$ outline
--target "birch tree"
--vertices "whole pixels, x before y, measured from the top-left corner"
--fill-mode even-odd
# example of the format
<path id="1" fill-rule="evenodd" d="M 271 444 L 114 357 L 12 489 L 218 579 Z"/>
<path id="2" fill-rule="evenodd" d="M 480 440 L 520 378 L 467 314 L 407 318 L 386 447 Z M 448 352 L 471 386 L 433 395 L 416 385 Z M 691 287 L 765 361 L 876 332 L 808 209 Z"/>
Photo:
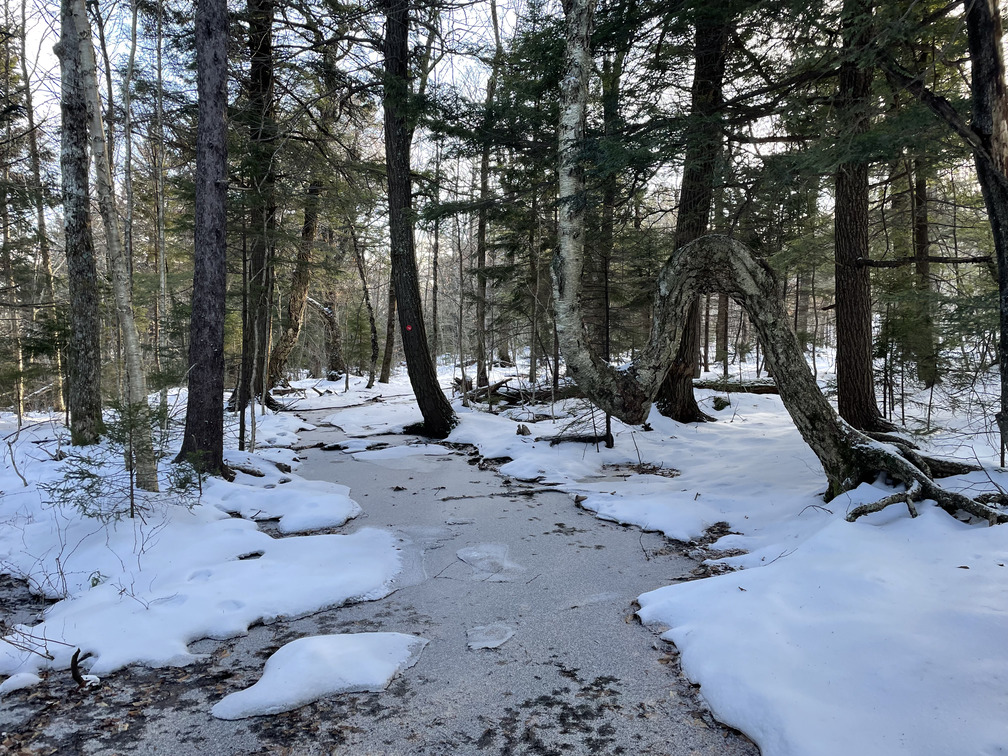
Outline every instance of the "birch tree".
<path id="1" fill-rule="evenodd" d="M 63 11 L 69 14 L 72 33 L 66 43 L 79 48 L 90 149 L 95 172 L 95 181 L 98 204 L 103 221 L 111 266 L 114 303 L 122 334 L 126 375 L 124 405 L 128 415 L 130 442 L 128 452 L 131 464 L 135 466 L 137 487 L 150 491 L 158 491 L 157 468 L 152 442 L 146 378 L 140 341 L 132 310 L 129 266 L 122 240 L 98 92 L 97 67 L 90 26 L 84 0 L 72 0 L 63 6 Z"/>

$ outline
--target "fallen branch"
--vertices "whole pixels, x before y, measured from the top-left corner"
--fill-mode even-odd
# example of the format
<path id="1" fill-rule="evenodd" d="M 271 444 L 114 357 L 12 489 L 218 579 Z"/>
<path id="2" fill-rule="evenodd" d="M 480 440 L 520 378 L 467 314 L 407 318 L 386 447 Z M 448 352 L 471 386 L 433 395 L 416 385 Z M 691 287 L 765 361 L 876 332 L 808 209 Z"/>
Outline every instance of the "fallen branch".
<path id="1" fill-rule="evenodd" d="M 693 384 L 695 388 L 722 391 L 728 393 L 747 393 L 763 395 L 777 395 L 780 393 L 778 388 L 775 383 L 769 382 L 740 382 L 720 380 L 695 380 Z"/>

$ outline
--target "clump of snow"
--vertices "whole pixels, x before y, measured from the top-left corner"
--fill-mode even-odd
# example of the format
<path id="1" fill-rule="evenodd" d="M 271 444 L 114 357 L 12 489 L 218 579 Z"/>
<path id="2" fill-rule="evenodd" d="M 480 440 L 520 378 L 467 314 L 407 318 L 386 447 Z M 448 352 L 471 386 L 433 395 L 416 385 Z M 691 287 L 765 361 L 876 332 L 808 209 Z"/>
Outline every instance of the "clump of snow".
<path id="1" fill-rule="evenodd" d="M 277 483 L 266 483 L 270 488 L 250 482 L 248 476 L 244 476 L 233 484 L 215 480 L 211 482 L 211 490 L 219 495 L 214 505 L 222 510 L 252 520 L 277 520 L 280 533 L 295 533 L 341 526 L 361 513 L 361 508 L 349 495 L 349 487 L 323 481 L 311 481 L 292 475 L 280 479 Z"/>
<path id="2" fill-rule="evenodd" d="M 298 639 L 283 646 L 267 659 L 261 679 L 248 688 L 228 695 L 211 709 L 215 717 L 228 720 L 279 713 L 296 709 L 320 698 L 338 693 L 382 690 L 403 667 L 415 662 L 428 640 L 416 636 L 398 633 L 362 633 L 315 636 Z"/>
<path id="3" fill-rule="evenodd" d="M 251 624 L 281 617 L 295 617 L 352 599 L 372 599 L 386 595 L 400 564 L 395 539 L 387 530 L 363 529 L 351 535 L 324 535 L 274 539 L 256 529 L 252 522 L 228 518 L 211 521 L 201 512 L 181 521 L 169 521 L 144 554 L 141 569 L 133 562 L 90 589 L 79 592 L 47 609 L 43 623 L 22 630 L 38 640 L 37 647 L 54 655 L 53 666 L 65 669 L 76 646 L 91 654 L 90 672 L 103 675 L 129 664 L 178 665 L 194 660 L 187 645 L 201 638 L 225 638 L 245 633 Z M 7 645 L 0 647 L 0 675 L 41 669 L 46 659 Z M 85 559 L 105 546 L 97 538 L 83 542 L 75 556 Z M 110 534 L 113 541 L 122 541 L 121 534 L 118 530 Z"/>
<path id="4" fill-rule="evenodd" d="M 30 687 L 42 681 L 38 675 L 31 673 L 25 673 L 13 674 L 0 684 L 0 700 L 5 695 L 9 693 L 23 688 Z"/>

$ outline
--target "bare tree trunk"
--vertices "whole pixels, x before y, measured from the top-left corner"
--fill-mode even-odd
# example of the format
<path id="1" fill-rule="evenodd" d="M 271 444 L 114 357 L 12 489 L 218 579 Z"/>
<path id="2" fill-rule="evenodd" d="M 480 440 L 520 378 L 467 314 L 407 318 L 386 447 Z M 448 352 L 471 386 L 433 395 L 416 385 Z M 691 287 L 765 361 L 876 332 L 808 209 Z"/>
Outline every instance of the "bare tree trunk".
<path id="1" fill-rule="evenodd" d="M 250 215 L 251 241 L 249 258 L 247 330 L 243 335 L 243 370 L 238 400 L 241 408 L 252 399 L 264 395 L 263 385 L 266 381 L 266 354 L 269 337 L 269 324 L 276 229 L 276 202 L 275 198 L 277 135 L 274 94 L 274 69 L 272 35 L 275 8 L 273 0 L 248 0 L 248 43 L 250 55 L 249 82 L 249 106 L 253 122 L 249 148 L 251 155 L 250 168 L 251 194 Z"/>
<path id="2" fill-rule="evenodd" d="M 440 233 L 441 215 L 434 219 L 432 260 L 431 317 L 432 326 L 430 350 L 436 366 L 436 362 L 441 353 L 441 336 L 439 314 L 439 287 Z M 440 184 L 441 144 L 437 144 L 434 169 L 435 181 L 436 201 L 440 203 Z"/>
<path id="3" fill-rule="evenodd" d="M 134 223 L 135 203 L 133 177 L 132 100 L 132 87 L 137 45 L 137 30 L 138 2 L 131 0 L 130 50 L 125 77 L 122 85 L 124 120 L 123 136 L 124 146 L 124 184 L 126 208 L 123 226 L 123 240 L 124 256 L 128 262 L 128 272 L 130 283 L 130 299 L 132 300 L 132 261 L 134 257 Z M 161 373 L 160 350 L 156 342 L 154 365 L 155 373 Z M 158 307 L 155 306 L 155 334 L 160 335 Z M 163 421 L 167 422 L 166 392 L 161 408 Z M 107 112 L 112 113 L 111 103 Z"/>
<path id="4" fill-rule="evenodd" d="M 270 354 L 267 384 L 274 387 L 281 380 L 289 357 L 297 343 L 298 338 L 304 319 L 310 281 L 312 252 L 317 231 L 319 199 L 321 192 L 321 185 L 313 180 L 308 185 L 300 245 L 292 278 L 284 327 Z M 341 373 L 346 369 L 344 365 L 337 370 Z M 339 333 L 338 326 L 335 321 L 337 338 Z"/>
<path id="5" fill-rule="evenodd" d="M 1001 381 L 1001 405 L 996 417 L 1001 434 L 1002 460 L 1004 465 L 1004 450 L 1008 443 L 1008 86 L 1006 82 L 1000 9 L 996 0 L 973 0 L 964 2 L 971 59 L 972 127 L 979 138 L 979 144 L 973 148 L 978 177 L 989 216 L 996 251 L 999 295 L 999 361 Z"/>
<path id="6" fill-rule="evenodd" d="M 379 351 L 377 331 L 374 310 L 371 300 L 365 271 L 363 253 L 360 247 L 355 228 L 350 223 L 351 244 L 362 287 L 363 295 L 368 315 L 371 350 L 370 355 L 368 388 L 372 388 L 374 384 Z"/>
<path id="7" fill-rule="evenodd" d="M 102 55 L 106 102 L 106 111 L 101 117 L 104 124 L 105 132 L 106 151 L 110 166 L 114 166 L 115 142 L 114 92 L 111 62 L 106 41 L 105 30 L 105 21 L 101 14 L 102 9 L 97 0 L 85 0 L 93 14 L 95 27 L 97 32 L 98 44 Z M 95 86 L 97 92 L 97 64 L 95 74 Z"/>
<path id="8" fill-rule="evenodd" d="M 228 14 L 226 0 L 197 0 L 195 26 L 197 66 L 198 117 L 196 140 L 196 188 L 192 314 L 190 327 L 187 413 L 183 442 L 177 460 L 191 460 L 201 471 L 227 473 L 223 458 L 224 333 L 226 284 L 227 131 L 226 127 Z"/>
<path id="9" fill-rule="evenodd" d="M 721 363 L 723 377 L 727 378 L 729 369 L 728 342 L 728 315 L 729 299 L 726 293 L 718 293 L 718 306 L 716 323 L 715 356 L 715 360 Z"/>
<path id="10" fill-rule="evenodd" d="M 32 97 L 32 86 L 27 63 L 27 0 L 22 0 L 21 8 L 20 53 L 21 74 L 24 85 L 25 107 L 28 130 L 29 158 L 31 163 L 32 181 L 36 219 L 36 236 L 43 278 L 43 294 L 41 298 L 42 304 L 51 307 L 55 304 L 55 289 L 53 272 L 45 213 L 45 199 L 41 176 L 41 162 Z M 64 412 L 62 349 L 58 344 L 54 351 L 54 386 L 52 398 L 53 409 L 57 412 Z M 37 315 L 33 309 L 33 319 Z"/>
<path id="11" fill-rule="evenodd" d="M 695 26 L 695 68 L 691 94 L 691 121 L 687 129 L 685 156 L 675 239 L 676 247 L 683 246 L 707 232 L 714 195 L 714 182 L 722 146 L 722 131 L 718 124 L 721 114 L 726 47 L 731 25 L 726 11 L 712 7 L 697 10 Z M 698 300 L 691 304 L 682 342 L 658 396 L 657 405 L 662 414 L 682 422 L 698 422 L 711 419 L 696 404 L 692 382 L 697 370 L 700 344 L 701 305 Z"/>
<path id="12" fill-rule="evenodd" d="M 391 376 L 391 369 L 395 343 L 396 294 L 394 277 L 390 269 L 385 342 L 385 350 L 383 354 L 381 371 L 378 379 L 379 383 L 389 383 Z"/>
<path id="13" fill-rule="evenodd" d="M 938 367 L 931 298 L 932 288 L 929 256 L 929 229 L 927 183 L 927 173 L 923 159 L 917 158 L 914 162 L 914 198 L 913 231 L 916 283 L 918 298 L 916 305 L 918 317 L 917 322 L 919 330 L 915 329 L 916 354 L 918 378 L 930 389 L 938 380 Z"/>
<path id="14" fill-rule="evenodd" d="M 480 193 L 477 214 L 476 259 L 475 331 L 476 339 L 476 386 L 485 388 L 488 384 L 487 325 L 486 309 L 487 301 L 487 219 L 490 199 L 489 182 L 491 144 L 489 140 L 493 106 L 503 54 L 500 36 L 496 0 L 491 0 L 490 7 L 495 44 L 495 52 L 490 74 L 487 81 L 484 105 L 483 122 L 484 143 L 481 149 L 480 164 Z"/>
<path id="15" fill-rule="evenodd" d="M 95 171 L 98 203 L 104 224 L 111 265 L 114 300 L 123 340 L 126 380 L 125 408 L 128 410 L 132 444 L 130 455 L 136 468 L 136 483 L 139 488 L 150 491 L 158 491 L 157 465 L 152 444 L 146 377 L 142 360 L 142 350 L 132 311 L 129 266 L 122 243 L 100 108 L 94 51 L 91 40 L 91 33 L 83 0 L 74 0 L 71 4 L 76 43 L 80 47 L 90 143 Z"/>
<path id="16" fill-rule="evenodd" d="M 852 158 L 840 164 L 835 175 L 835 269 L 837 336 L 837 403 L 841 417 L 855 427 L 864 430 L 884 430 L 892 427 L 881 416 L 876 402 L 872 361 L 872 334 L 870 269 L 861 263 L 869 257 L 868 232 L 868 162 Z M 845 0 L 842 15 L 842 30 L 845 58 L 840 67 L 838 105 L 843 125 L 851 124 L 848 139 L 856 141 L 869 129 L 870 85 L 873 71 L 859 58 L 867 47 L 871 32 L 871 0 Z"/>
<path id="17" fill-rule="evenodd" d="M 539 336 L 541 305 L 540 304 L 542 281 L 540 255 L 540 225 L 538 217 L 538 192 L 533 192 L 530 215 L 534 224 L 529 232 L 529 259 L 531 284 L 530 330 L 529 347 L 529 381 L 534 387 L 537 381 L 538 357 L 540 349 Z"/>
<path id="18" fill-rule="evenodd" d="M 156 326 L 157 330 L 157 362 L 159 370 L 163 370 L 168 346 L 167 330 L 165 326 L 168 315 L 167 255 L 166 250 L 166 225 L 164 117 L 163 52 L 163 27 L 164 7 L 162 3 L 157 3 L 156 37 L 156 78 L 155 139 L 156 143 L 153 148 L 155 179 L 155 201 L 157 246 L 158 289 Z M 163 427 L 167 428 L 167 384 L 161 390 L 160 398 Z"/>
<path id="19" fill-rule="evenodd" d="M 2 245 L 0 252 L 0 259 L 4 267 L 5 285 L 9 292 L 9 317 L 16 372 L 14 379 L 14 403 L 19 429 L 23 423 L 24 405 L 24 359 L 21 337 L 22 326 L 17 288 L 13 272 L 12 255 L 11 223 L 8 190 L 11 184 L 10 175 L 11 160 L 2 159 L 3 167 L 0 176 L 0 241 Z M 7 81 L 13 81 L 11 46 L 8 39 L 3 46 L 4 52 L 3 70 Z M 3 96 L 3 108 L 6 113 L 13 113 L 13 108 L 10 88 L 5 88 Z M 9 145 L 13 144 L 13 135 L 10 117 L 6 119 L 4 144 Z M 10 6 L 6 5 L 4 11 L 4 26 L 7 30 L 13 26 L 10 16 Z"/>
<path id="20" fill-rule="evenodd" d="M 440 388 L 429 352 L 423 316 L 413 238 L 412 188 L 410 170 L 410 150 L 413 129 L 406 118 L 409 98 L 408 69 L 408 0 L 385 0 L 386 30 L 384 45 L 385 71 L 384 122 L 388 189 L 391 260 L 400 328 L 410 381 L 423 418 L 423 432 L 434 437 L 446 437 L 457 421 L 454 411 Z"/>
<path id="21" fill-rule="evenodd" d="M 0 259 L 4 268 L 4 283 L 9 293 L 8 314 L 11 332 L 12 348 L 14 353 L 16 374 L 14 378 L 14 405 L 19 429 L 23 423 L 24 407 L 24 361 L 21 337 L 22 328 L 18 302 L 18 289 L 14 278 L 12 260 L 11 228 L 7 188 L 10 184 L 9 169 L 9 161 L 4 160 L 3 172 L 0 176 Z M 9 120 L 4 137 L 8 144 L 13 140 Z M 5 104 L 10 109 L 9 95 Z M 8 50 L 7 69 L 10 63 Z"/>
<path id="22" fill-rule="evenodd" d="M 95 250 L 91 228 L 87 133 L 87 110 L 82 72 L 82 52 L 72 6 L 75 0 L 61 0 L 61 37 L 56 49 L 61 69 L 61 165 L 65 246 L 70 299 L 70 331 L 68 347 L 68 372 L 67 401 L 70 414 L 71 442 L 76 445 L 89 445 L 97 442 L 103 429 L 100 380 L 101 375 L 100 328 Z"/>

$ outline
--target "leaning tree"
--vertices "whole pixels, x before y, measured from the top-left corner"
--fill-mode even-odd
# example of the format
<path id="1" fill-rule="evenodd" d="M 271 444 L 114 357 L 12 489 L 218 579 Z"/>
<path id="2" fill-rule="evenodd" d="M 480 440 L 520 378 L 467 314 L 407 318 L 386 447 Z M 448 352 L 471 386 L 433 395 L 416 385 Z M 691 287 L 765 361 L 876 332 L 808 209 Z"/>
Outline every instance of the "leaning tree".
<path id="1" fill-rule="evenodd" d="M 558 245 L 553 267 L 558 334 L 569 372 L 588 397 L 606 412 L 632 425 L 645 422 L 655 395 L 670 366 L 693 298 L 706 293 L 727 293 L 745 310 L 765 348 L 767 365 L 777 382 L 782 400 L 802 436 L 820 460 L 828 479 L 828 498 L 885 474 L 906 489 L 850 511 L 848 520 L 900 501 L 916 516 L 915 502 L 929 498 L 953 515 L 961 510 L 994 523 L 1008 522 L 1008 509 L 947 490 L 934 482 L 935 477 L 963 472 L 971 467 L 924 456 L 899 437 L 870 436 L 855 429 L 839 417 L 819 389 L 779 297 L 779 286 L 770 268 L 739 241 L 724 236 L 704 236 L 676 250 L 659 272 L 650 340 L 629 365 L 617 369 L 602 358 L 592 346 L 584 324 L 578 292 L 584 264 L 585 222 L 585 188 L 583 150 L 588 77 L 592 67 L 590 45 L 594 0 L 564 0 L 567 19 L 566 74 L 562 80 L 559 138 L 559 196 Z"/>

